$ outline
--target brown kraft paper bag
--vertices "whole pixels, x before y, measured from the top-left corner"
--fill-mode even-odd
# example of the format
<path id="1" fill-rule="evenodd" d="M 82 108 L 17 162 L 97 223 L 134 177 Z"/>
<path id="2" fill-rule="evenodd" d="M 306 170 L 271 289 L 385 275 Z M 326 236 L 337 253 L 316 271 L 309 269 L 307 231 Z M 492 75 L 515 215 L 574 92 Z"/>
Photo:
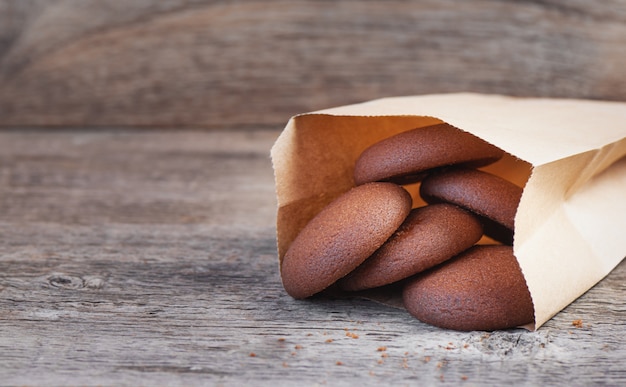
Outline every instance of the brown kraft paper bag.
<path id="1" fill-rule="evenodd" d="M 279 261 L 303 226 L 331 201 L 354 186 L 352 174 L 355 162 L 363 150 L 382 139 L 407 130 L 444 122 L 475 135 L 507 152 L 503 159 L 484 169 L 524 187 L 515 222 L 514 251 L 524 275 L 534 303 L 535 323 L 525 328 L 535 330 L 606 276 L 626 255 L 626 103 L 581 100 L 526 98 L 463 93 L 388 98 L 298 115 L 290 119 L 271 151 L 277 190 L 277 237 Z"/>

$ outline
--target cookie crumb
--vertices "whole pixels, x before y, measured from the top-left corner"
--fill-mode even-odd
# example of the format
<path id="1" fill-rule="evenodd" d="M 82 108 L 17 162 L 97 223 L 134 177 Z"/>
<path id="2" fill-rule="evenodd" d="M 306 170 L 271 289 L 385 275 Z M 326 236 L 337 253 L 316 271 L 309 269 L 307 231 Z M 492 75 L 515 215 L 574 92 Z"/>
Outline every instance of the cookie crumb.
<path id="1" fill-rule="evenodd" d="M 582 319 L 577 319 L 572 322 L 572 325 L 577 328 L 581 328 L 583 327 L 583 323 Z"/>
<path id="2" fill-rule="evenodd" d="M 342 363 L 344 362 L 338 361 L 337 360 L 336 365 L 340 366 L 344 364 Z"/>
<path id="3" fill-rule="evenodd" d="M 354 338 L 352 339 L 357 339 L 359 338 L 358 334 L 351 332 L 346 332 L 346 336 L 349 337 Z"/>
<path id="4" fill-rule="evenodd" d="M 333 339 L 330 339 L 330 338 L 324 341 L 327 343 L 332 343 L 333 341 Z"/>
<path id="5" fill-rule="evenodd" d="M 298 345 L 300 344 L 294 346 L 296 347 L 293 347 L 297 350 L 299 350 L 303 348 L 302 345 Z"/>
<path id="6" fill-rule="evenodd" d="M 248 354 L 250 355 L 248 356 L 252 357 L 256 357 L 256 354 L 253 352 L 252 352 Z"/>
<path id="7" fill-rule="evenodd" d="M 377 351 L 382 352 L 386 351 L 387 349 L 387 347 L 385 346 L 380 346 L 382 347 L 378 347 L 377 350 Z"/>
<path id="8" fill-rule="evenodd" d="M 425 362 L 423 363 L 427 363 L 430 362 L 431 358 L 430 356 L 424 356 L 423 361 Z"/>
<path id="9" fill-rule="evenodd" d="M 468 376 L 464 375 L 462 375 L 461 378 L 464 382 L 465 381 L 468 379 Z"/>

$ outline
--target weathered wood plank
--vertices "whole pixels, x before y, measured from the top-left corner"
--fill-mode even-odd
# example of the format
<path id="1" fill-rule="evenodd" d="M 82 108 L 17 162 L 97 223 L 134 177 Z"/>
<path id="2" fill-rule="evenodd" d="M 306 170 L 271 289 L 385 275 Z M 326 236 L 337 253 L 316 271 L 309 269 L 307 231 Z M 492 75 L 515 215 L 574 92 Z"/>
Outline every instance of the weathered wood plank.
<path id="1" fill-rule="evenodd" d="M 0 124 L 7 126 L 85 125 L 150 126 L 252 127 L 281 125 L 293 114 L 386 96 L 456 91 L 470 91 L 518 95 L 626 100 L 626 5 L 618 0 L 600 2 L 554 0 L 546 1 L 353 1 L 229 1 L 138 0 L 130 2 L 91 0 L 0 0 Z"/>
<path id="2" fill-rule="evenodd" d="M 0 131 L 0 359 L 0 379 L 4 385 L 304 385 L 412 384 L 427 385 L 623 385 L 626 381 L 626 305 L 626 261 L 605 279 L 536 332 L 513 330 L 490 333 L 444 331 L 418 322 L 404 311 L 364 300 L 324 299 L 297 301 L 284 294 L 278 274 L 274 234 L 275 206 L 272 175 L 268 153 L 278 131 L 142 131 L 109 129 L 100 131 Z M 580 318 L 582 327 L 571 325 Z"/>

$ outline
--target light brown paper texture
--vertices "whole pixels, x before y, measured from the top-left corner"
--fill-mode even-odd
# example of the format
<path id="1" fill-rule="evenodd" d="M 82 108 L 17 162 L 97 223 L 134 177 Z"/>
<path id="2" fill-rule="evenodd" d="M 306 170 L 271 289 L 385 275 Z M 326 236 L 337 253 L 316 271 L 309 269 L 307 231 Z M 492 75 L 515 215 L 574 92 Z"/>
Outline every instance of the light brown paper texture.
<path id="1" fill-rule="evenodd" d="M 514 251 L 526 279 L 535 306 L 535 324 L 527 329 L 536 329 L 608 274 L 626 255 L 626 103 L 579 100 L 514 98 L 504 96 L 461 93 L 388 98 L 299 115 L 290 120 L 271 151 L 275 174 L 278 205 L 277 232 L 279 260 L 303 226 L 328 203 L 354 185 L 352 174 L 355 161 L 363 150 L 377 141 L 403 131 L 444 122 L 471 133 L 499 147 L 510 154 L 486 169 L 522 186 L 526 183 L 515 221 Z"/>

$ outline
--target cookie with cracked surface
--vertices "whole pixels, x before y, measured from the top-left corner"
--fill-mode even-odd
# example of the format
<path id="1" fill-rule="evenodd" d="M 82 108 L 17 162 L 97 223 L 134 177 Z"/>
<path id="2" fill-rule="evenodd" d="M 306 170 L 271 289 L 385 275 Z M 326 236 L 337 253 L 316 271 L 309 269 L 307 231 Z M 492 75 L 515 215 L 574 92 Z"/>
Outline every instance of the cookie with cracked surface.
<path id="1" fill-rule="evenodd" d="M 297 299 L 306 298 L 322 291 L 352 271 L 379 248 L 397 229 L 409 214 L 412 204 L 412 200 L 409 194 L 404 188 L 392 183 L 370 183 L 353 188 L 340 196 L 328 205 L 303 228 L 287 250 L 281 264 L 281 275 L 284 287 L 288 294 Z"/>
<path id="2" fill-rule="evenodd" d="M 425 172 L 434 168 L 455 165 L 462 165 L 473 168 L 488 165 L 500 159 L 504 153 L 501 149 L 471 134 L 444 123 L 415 129 L 400 133 L 373 144 L 362 153 L 355 163 L 354 180 L 357 185 L 375 181 L 389 181 L 401 184 L 409 184 L 419 181 L 425 176 Z"/>
<path id="3" fill-rule="evenodd" d="M 421 321 L 442 328 L 465 331 L 478 330 L 491 331 L 516 327 L 532 323 L 534 319 L 534 310 L 531 297 L 521 270 L 510 246 L 500 245 L 477 245 L 447 262 L 428 271 L 416 276 L 407 282 L 403 290 L 403 301 L 406 309 L 415 317 Z"/>

